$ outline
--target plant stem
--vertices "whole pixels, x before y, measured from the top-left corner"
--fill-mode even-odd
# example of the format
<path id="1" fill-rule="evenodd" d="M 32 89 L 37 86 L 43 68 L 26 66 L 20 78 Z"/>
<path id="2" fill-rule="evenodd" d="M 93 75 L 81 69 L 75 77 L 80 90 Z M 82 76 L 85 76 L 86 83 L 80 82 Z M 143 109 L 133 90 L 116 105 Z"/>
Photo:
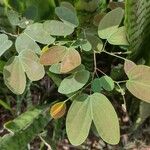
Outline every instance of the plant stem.
<path id="1" fill-rule="evenodd" d="M 126 58 L 116 55 L 113 53 L 105 51 L 101 51 L 107 54 L 115 57 L 121 59 L 125 61 L 126 60 L 128 60 Z"/>

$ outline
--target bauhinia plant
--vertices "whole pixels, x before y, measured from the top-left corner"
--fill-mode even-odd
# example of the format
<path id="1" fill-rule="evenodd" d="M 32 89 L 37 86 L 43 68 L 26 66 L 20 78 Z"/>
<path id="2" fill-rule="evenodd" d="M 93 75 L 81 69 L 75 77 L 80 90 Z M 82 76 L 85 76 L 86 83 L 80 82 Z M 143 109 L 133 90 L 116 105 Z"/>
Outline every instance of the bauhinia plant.
<path id="1" fill-rule="evenodd" d="M 146 102 L 150 103 L 150 67 L 143 65 L 138 65 L 126 58 L 109 51 L 108 50 L 107 45 L 117 46 L 126 50 L 126 54 L 129 53 L 128 48 L 133 44 L 131 35 L 127 36 L 125 26 L 123 25 L 124 11 L 120 6 L 102 15 L 100 21 L 93 20 L 99 26 L 85 27 L 81 26 L 75 9 L 72 4 L 66 2 L 62 2 L 59 7 L 56 7 L 55 12 L 58 20 L 47 20 L 41 23 L 34 23 L 29 20 L 22 21 L 16 12 L 12 11 L 9 14 L 9 19 L 12 24 L 22 28 L 22 32 L 15 36 L 16 38 L 14 45 L 15 45 L 16 55 L 11 57 L 6 63 L 3 69 L 3 75 L 5 84 L 13 93 L 18 95 L 23 93 L 25 90 L 27 80 L 33 81 L 37 81 L 43 78 L 46 72 L 58 86 L 58 92 L 68 97 L 65 101 L 58 102 L 51 107 L 50 113 L 52 118 L 57 119 L 63 116 L 67 110 L 66 108 L 66 104 L 70 99 L 72 103 L 67 113 L 66 120 L 66 130 L 69 141 L 76 146 L 82 144 L 88 136 L 92 123 L 94 124 L 99 135 L 104 141 L 110 144 L 118 144 L 120 139 L 119 121 L 115 110 L 111 102 L 107 97 L 107 93 L 115 91 L 117 86 L 120 90 L 125 104 L 124 92 L 122 89 L 120 84 L 125 84 L 127 89 L 136 97 Z M 124 71 L 126 75 L 126 80 L 120 81 L 116 81 L 97 67 L 97 61 L 96 57 L 103 53 L 115 57 L 124 61 Z M 0 56 L 2 56 L 6 50 L 12 46 L 12 42 L 6 34 L 0 34 L 0 44 L 1 49 Z M 84 54 L 88 54 L 93 56 L 94 68 L 93 66 L 92 71 L 88 69 L 83 60 Z M 11 128 L 9 124 L 4 126 L 6 126 L 8 130 Z M 19 120 L 13 122 L 14 125 L 18 124 Z M 14 16 L 17 22 L 16 22 L 10 17 Z M 61 79 L 56 76 L 60 75 Z M 129 26 L 129 31 L 132 29 Z"/>

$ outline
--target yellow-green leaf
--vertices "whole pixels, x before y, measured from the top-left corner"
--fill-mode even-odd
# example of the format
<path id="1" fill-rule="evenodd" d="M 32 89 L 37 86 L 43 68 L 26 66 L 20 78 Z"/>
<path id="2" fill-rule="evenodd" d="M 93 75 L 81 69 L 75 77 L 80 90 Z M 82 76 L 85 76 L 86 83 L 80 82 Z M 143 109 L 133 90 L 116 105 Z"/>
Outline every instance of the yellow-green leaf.
<path id="1" fill-rule="evenodd" d="M 35 81 L 39 80 L 44 77 L 45 73 L 45 71 L 43 65 L 40 64 L 38 56 L 34 53 L 36 52 L 31 51 L 27 50 L 29 51 L 25 50 L 27 51 L 22 51 L 19 56 L 21 60 L 22 65 L 28 77 L 31 81 Z"/>
<path id="2" fill-rule="evenodd" d="M 58 89 L 58 92 L 64 94 L 69 94 L 79 90 L 80 89 L 88 82 L 90 74 L 89 71 L 85 70 L 81 70 L 83 71 L 79 71 L 75 73 L 74 74 L 67 77 L 62 81 Z"/>
<path id="3" fill-rule="evenodd" d="M 124 12 L 122 8 L 117 8 L 113 10 L 106 14 L 102 19 L 99 24 L 98 31 L 99 37 L 103 39 L 108 39 L 111 35 L 117 31 L 120 24 L 123 18 L 123 16 Z"/>
<path id="4" fill-rule="evenodd" d="M 66 130 L 68 138 L 71 143 L 71 144 L 76 146 L 82 144 L 85 140 L 87 137 L 89 133 L 90 128 L 92 121 L 91 110 L 89 102 L 90 102 L 89 99 L 88 95 L 84 94 L 77 97 L 76 98 L 73 102 L 70 108 L 69 109 L 66 120 Z"/>
<path id="5" fill-rule="evenodd" d="M 98 93 L 94 93 L 94 94 L 90 96 L 90 100 L 92 109 L 92 116 L 94 124 L 101 138 L 106 142 L 113 145 L 118 144 L 120 140 L 120 134 L 119 123 L 117 115 L 115 111 L 115 110 L 110 102 L 107 98 L 107 97 L 102 94 Z"/>
<path id="6" fill-rule="evenodd" d="M 8 62 L 5 64 L 3 72 L 4 77 L 4 81 L 7 86 L 13 93 L 18 94 L 22 94 L 24 92 L 26 84 L 26 79 L 24 71 L 19 57 L 18 56 L 10 58 Z"/>
<path id="7" fill-rule="evenodd" d="M 126 84 L 128 90 L 136 97 L 140 99 L 149 103 L 150 103 L 150 67 L 143 65 L 139 65 L 135 66 L 132 70 L 131 68 L 127 73 L 127 75 L 129 79 Z"/>
<path id="8" fill-rule="evenodd" d="M 123 27 L 118 28 L 118 30 L 114 33 L 107 39 L 110 44 L 115 45 L 129 45 L 129 44 L 127 40 L 126 33 L 124 25 Z"/>

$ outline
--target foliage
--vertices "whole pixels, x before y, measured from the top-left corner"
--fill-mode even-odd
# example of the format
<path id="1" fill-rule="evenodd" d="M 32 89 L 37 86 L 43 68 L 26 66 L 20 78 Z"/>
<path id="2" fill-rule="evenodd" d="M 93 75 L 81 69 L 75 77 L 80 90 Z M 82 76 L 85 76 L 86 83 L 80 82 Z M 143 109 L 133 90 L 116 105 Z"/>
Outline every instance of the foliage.
<path id="1" fill-rule="evenodd" d="M 65 105 L 70 99 L 71 105 L 66 115 L 66 133 L 71 144 L 77 146 L 83 143 L 88 136 L 91 128 L 91 124 L 93 123 L 99 136 L 106 142 L 113 145 L 118 144 L 120 140 L 120 130 L 118 117 L 112 102 L 113 92 L 117 92 L 121 93 L 122 99 L 122 103 L 127 111 L 125 92 L 129 91 L 137 98 L 145 102 L 150 103 L 150 67 L 140 63 L 129 60 L 136 52 L 136 56 L 142 48 L 148 47 L 147 40 L 149 36 L 144 34 L 150 19 L 144 19 L 144 15 L 148 16 L 149 10 L 149 2 L 142 0 L 137 2 L 134 0 L 127 0 L 125 14 L 123 8 L 113 5 L 113 10 L 107 9 L 107 2 L 101 2 L 94 0 L 88 2 L 79 0 L 74 2 L 74 7 L 70 2 L 55 3 L 55 1 L 50 2 L 45 0 L 43 5 L 44 9 L 43 13 L 38 12 L 41 4 L 34 0 L 35 8 L 32 8 L 30 1 L 21 2 L 17 1 L 19 8 L 14 8 L 23 14 L 20 14 L 12 9 L 14 2 L 10 0 L 5 6 L 8 19 L 13 29 L 12 33 L 2 30 L 0 36 L 0 72 L 3 76 L 3 80 L 8 89 L 18 96 L 27 97 L 30 92 L 26 93 L 34 82 L 42 79 L 47 74 L 50 78 L 58 86 L 58 93 L 65 97 L 59 99 L 60 102 L 56 102 L 50 109 L 50 114 L 53 119 L 58 119 L 64 116 L 69 105 Z M 20 115 L 12 121 L 7 122 L 4 126 L 10 133 L 1 138 L 0 145 L 0 149 L 17 149 L 24 149 L 28 143 L 44 129 L 50 120 L 50 116 L 47 115 L 47 110 L 49 106 L 39 106 L 30 110 L 29 108 L 25 113 Z M 104 55 L 115 58 L 122 63 L 123 76 L 120 81 L 113 79 L 110 73 L 103 72 L 98 66 L 98 57 Z M 46 4 L 50 5 L 52 9 L 52 15 L 43 20 L 44 13 L 50 12 Z M 87 18 L 82 19 L 85 12 L 93 19 L 86 23 Z M 1 105 L 7 109 L 11 110 L 8 104 L 0 101 Z M 141 115 L 145 114 L 142 104 L 140 107 Z M 31 9 L 33 11 L 30 17 L 28 16 Z M 45 98 L 42 103 L 49 103 Z M 148 117 L 141 116 L 142 121 Z M 100 19 L 96 20 L 97 15 L 100 15 Z M 125 26 L 124 25 L 124 16 L 126 17 Z M 36 12 L 41 13 L 36 17 Z M 139 7 L 134 6 L 135 2 Z M 115 52 L 117 48 L 120 52 Z M 53 105 L 53 101 L 49 102 Z M 146 64 L 148 64 L 146 58 Z"/>

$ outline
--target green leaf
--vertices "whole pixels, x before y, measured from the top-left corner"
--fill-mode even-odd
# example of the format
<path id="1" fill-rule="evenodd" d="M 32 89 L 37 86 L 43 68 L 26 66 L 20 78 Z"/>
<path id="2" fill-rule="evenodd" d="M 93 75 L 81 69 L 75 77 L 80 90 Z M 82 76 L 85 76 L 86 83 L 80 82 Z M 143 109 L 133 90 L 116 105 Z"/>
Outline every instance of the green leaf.
<path id="1" fill-rule="evenodd" d="M 62 2 L 61 2 L 60 6 L 63 7 L 65 7 L 69 9 L 74 13 L 76 13 L 76 11 L 72 4 L 68 2 L 64 1 Z"/>
<path id="2" fill-rule="evenodd" d="M 129 79 L 126 84 L 127 89 L 136 97 L 146 102 L 150 103 L 150 67 L 142 65 L 138 65 L 136 66 L 132 69 L 130 69 L 127 73 L 127 75 Z"/>
<path id="3" fill-rule="evenodd" d="M 48 44 L 48 45 L 52 44 L 55 40 L 56 39 L 52 37 L 49 32 L 46 31 L 43 24 L 41 23 L 35 23 L 31 25 L 26 28 L 24 32 L 27 36 L 35 41 L 36 41 L 43 44 Z"/>
<path id="4" fill-rule="evenodd" d="M 83 40 L 81 43 L 81 48 L 85 51 L 90 51 L 92 48 L 92 46 L 88 40 Z"/>
<path id="5" fill-rule="evenodd" d="M 108 42 L 113 45 L 129 45 L 129 44 L 127 40 L 125 29 L 124 25 L 123 27 L 117 28 L 119 29 L 108 38 Z"/>
<path id="6" fill-rule="evenodd" d="M 35 52 L 40 54 L 41 52 L 41 50 L 38 44 L 30 37 L 24 33 L 23 33 L 19 35 L 16 40 L 15 45 L 17 52 L 20 53 L 21 51 L 28 50 L 33 50 Z"/>
<path id="7" fill-rule="evenodd" d="M 57 74 L 61 74 L 60 69 L 61 66 L 60 65 L 62 64 L 58 63 L 60 64 L 55 64 L 51 65 L 51 67 L 49 69 L 50 72 Z M 71 73 L 72 74 L 79 71 L 84 70 L 85 70 L 85 66 L 81 64 L 82 65 L 80 65 L 71 71 L 67 73 L 70 74 Z"/>
<path id="8" fill-rule="evenodd" d="M 49 31 L 50 35 L 59 36 L 65 36 L 69 35 L 73 33 L 74 29 L 73 27 L 69 26 L 68 25 L 63 23 L 64 22 L 53 20 L 49 21 L 44 22 L 44 28 L 48 33 Z"/>
<path id="9" fill-rule="evenodd" d="M 60 67 L 61 64 L 59 62 L 58 64 L 54 64 L 50 66 L 49 71 L 56 74 L 61 74 L 60 69 L 61 65 Z"/>
<path id="10" fill-rule="evenodd" d="M 82 144 L 85 140 L 87 137 L 89 133 L 90 128 L 92 121 L 90 104 L 88 103 L 90 103 L 88 95 L 84 94 L 79 96 L 78 96 L 73 102 L 70 108 L 69 109 L 66 120 L 66 130 L 69 140 L 71 143 L 71 144 L 76 146 Z"/>
<path id="11" fill-rule="evenodd" d="M 26 73 L 28 77 L 31 81 L 35 81 L 39 80 L 44 77 L 45 73 L 45 71 L 43 65 L 42 66 L 39 62 L 39 59 L 37 55 L 32 51 L 28 51 L 30 50 L 26 51 L 22 51 L 19 56 L 24 70 Z"/>
<path id="12" fill-rule="evenodd" d="M 104 77 L 94 79 L 91 86 L 93 92 L 100 92 L 104 89 L 108 91 L 112 91 L 114 88 L 114 81 L 112 80 L 113 79 L 108 76 L 102 76 Z"/>
<path id="13" fill-rule="evenodd" d="M 113 10 L 106 14 L 102 19 L 99 24 L 98 30 L 98 34 L 100 38 L 104 39 L 108 39 L 111 35 L 117 31 L 120 24 L 123 18 L 124 12 L 122 8 L 117 8 Z"/>
<path id="14" fill-rule="evenodd" d="M 119 143 L 120 137 L 119 123 L 117 115 L 112 105 L 108 99 L 102 94 L 98 93 L 94 93 L 94 94 L 90 96 L 91 107 L 92 111 L 92 115 L 93 121 L 98 132 L 101 138 L 106 142 L 113 145 Z"/>
<path id="15" fill-rule="evenodd" d="M 95 35 L 95 30 L 94 30 L 91 28 L 88 29 L 84 31 L 85 32 L 80 35 L 81 37 L 82 38 L 88 40 L 88 43 L 89 41 L 91 45 L 93 50 L 96 51 L 100 52 L 101 51 L 103 47 L 103 43 L 101 39 L 97 37 L 96 33 Z"/>
<path id="16" fill-rule="evenodd" d="M 89 71 L 85 70 L 77 72 L 76 73 L 65 78 L 61 83 L 58 89 L 58 92 L 63 94 L 67 94 L 72 93 L 79 90 L 80 89 L 87 83 L 90 75 Z"/>
<path id="17" fill-rule="evenodd" d="M 89 133 L 90 128 L 92 119 L 98 132 L 102 139 L 106 142 L 113 145 L 118 143 L 120 139 L 119 121 L 118 120 L 117 115 L 112 105 L 106 97 L 102 94 L 98 93 L 95 93 L 89 96 L 87 94 L 83 94 L 76 97 L 73 102 L 68 112 L 66 120 L 66 129 L 69 140 L 72 144 L 76 146 L 82 144 L 86 139 Z"/>
<path id="18" fill-rule="evenodd" d="M 16 57 L 11 57 L 5 65 L 4 68 L 3 72 L 4 80 L 4 81 L 6 85 L 13 93 L 18 94 L 22 94 L 24 92 L 26 84 L 26 79 L 24 71 L 20 60 L 18 56 L 14 56 Z"/>
<path id="19" fill-rule="evenodd" d="M 4 107 L 6 109 L 10 111 L 12 111 L 11 107 L 5 102 L 4 101 L 0 99 L 0 105 Z"/>
<path id="20" fill-rule="evenodd" d="M 79 23 L 76 13 L 75 13 L 71 10 L 65 7 L 61 7 L 63 6 L 59 7 L 56 7 L 55 12 L 56 14 L 64 23 L 73 27 L 77 27 L 79 24 Z"/>
<path id="21" fill-rule="evenodd" d="M 7 134 L 1 138 L 0 143 L 0 149 L 3 150 L 12 150 L 25 149 L 28 143 L 29 143 L 43 130 L 50 120 L 49 114 L 47 112 L 48 106 L 40 106 L 27 111 L 12 121 L 9 122 L 5 124 L 5 126 L 9 131 L 14 132 L 13 134 L 11 133 Z"/>
<path id="22" fill-rule="evenodd" d="M 17 56 L 10 58 L 4 67 L 3 76 L 4 74 L 4 79 L 5 83 L 10 90 L 14 93 L 17 94 L 21 94 L 24 92 L 26 84 L 26 80 L 25 71 L 28 77 L 31 81 L 35 81 L 39 80 L 43 77 L 45 73 L 44 68 L 39 62 L 39 59 L 37 55 L 32 51 L 23 51 L 18 55 L 20 56 Z"/>
<path id="23" fill-rule="evenodd" d="M 0 56 L 8 49 L 12 46 L 12 41 L 8 40 L 8 36 L 4 34 L 0 34 Z"/>
<path id="24" fill-rule="evenodd" d="M 14 26 L 19 26 L 21 28 L 26 28 L 27 26 L 28 25 L 34 22 L 32 20 L 28 20 L 24 17 L 23 17 L 19 14 L 17 14 L 19 13 L 13 10 L 9 10 L 8 12 L 7 10 L 7 16 L 10 23 Z"/>

